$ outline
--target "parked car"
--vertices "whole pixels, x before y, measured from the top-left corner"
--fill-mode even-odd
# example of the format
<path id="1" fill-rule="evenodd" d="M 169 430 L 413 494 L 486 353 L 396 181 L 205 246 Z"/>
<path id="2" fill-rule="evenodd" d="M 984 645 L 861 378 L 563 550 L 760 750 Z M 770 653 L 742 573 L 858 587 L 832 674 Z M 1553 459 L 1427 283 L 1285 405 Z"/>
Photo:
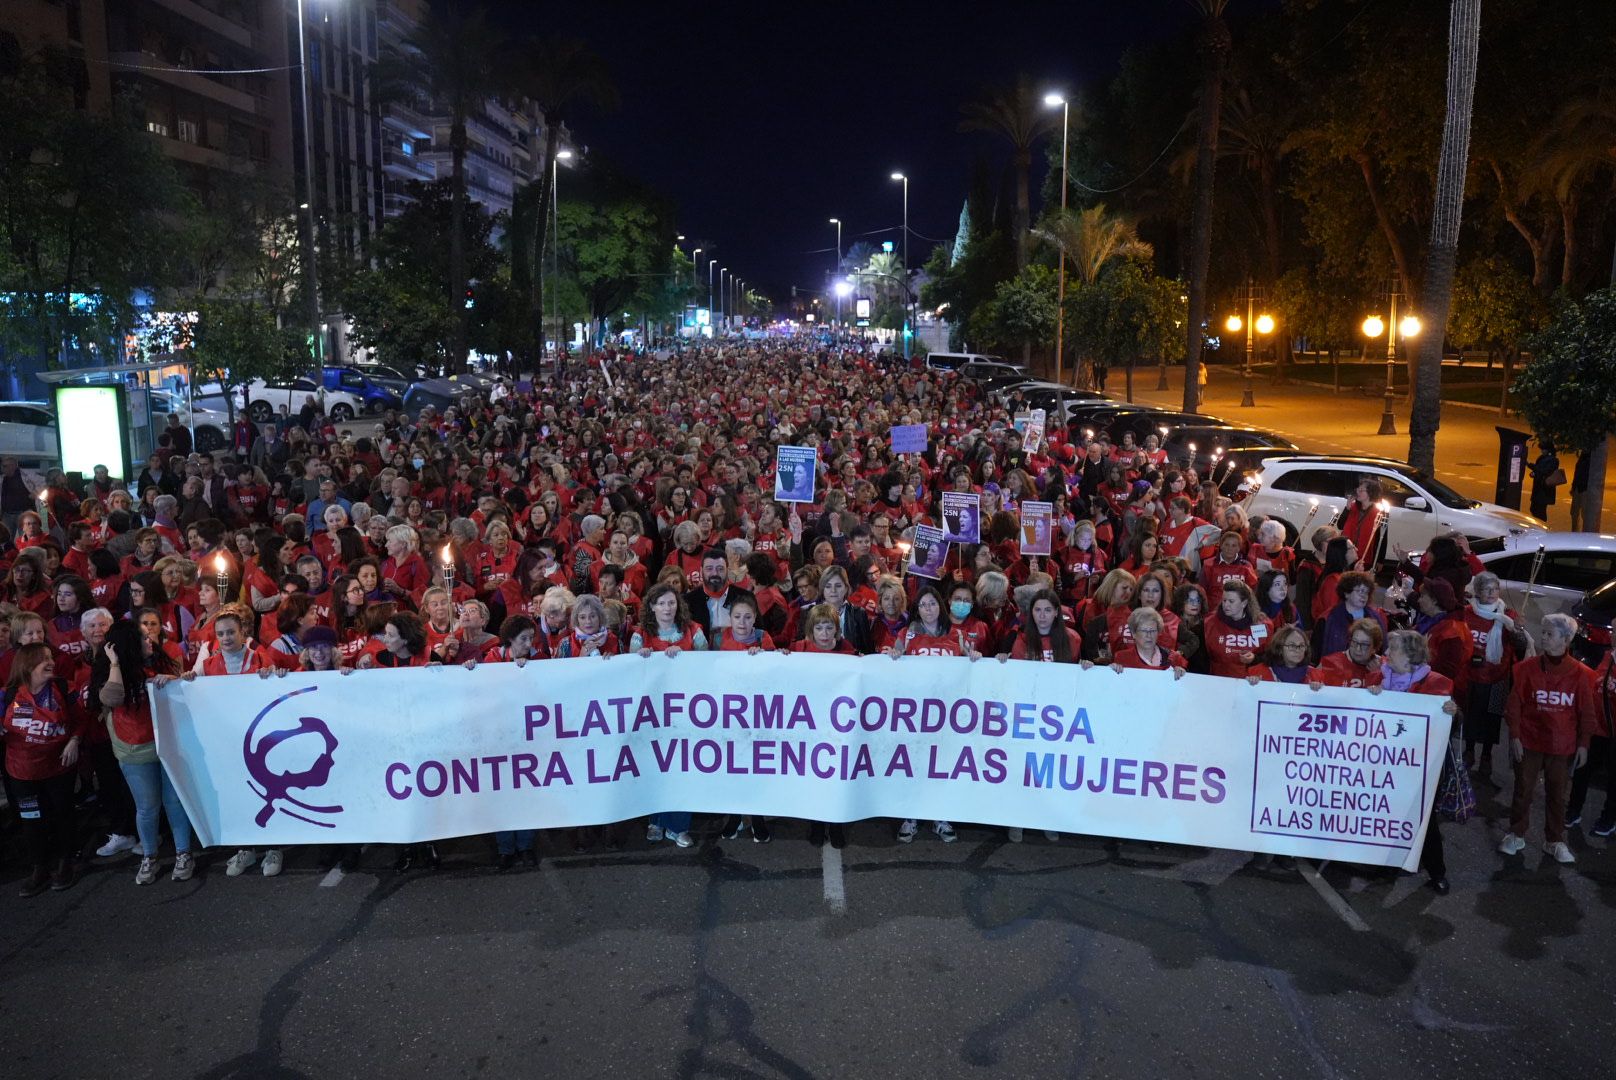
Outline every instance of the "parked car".
<path id="1" fill-rule="evenodd" d="M 1267 458 L 1255 481 L 1260 485 L 1246 507 L 1250 514 L 1276 517 L 1295 531 L 1305 529 L 1298 541 L 1306 545 L 1316 527 L 1332 523 L 1354 494 L 1361 477 L 1371 476 L 1379 481 L 1388 510 L 1387 550 L 1423 551 L 1438 534 L 1456 530 L 1473 540 L 1507 535 L 1511 532 L 1546 528 L 1546 523 L 1518 511 L 1466 498 L 1433 477 L 1391 458 L 1283 454 Z M 1309 522 L 1309 511 L 1315 505 L 1318 509 Z"/>
<path id="2" fill-rule="evenodd" d="M 400 408 L 402 404 L 402 394 L 394 390 L 361 368 L 342 366 L 326 366 L 322 372 L 322 384 L 328 394 L 335 393 L 352 395 L 359 400 L 361 412 L 371 413 Z M 339 421 L 351 419 L 355 413 L 343 411 L 344 402 L 328 400 L 326 408 L 332 418 Z"/>
<path id="3" fill-rule="evenodd" d="M 222 397 L 206 401 L 193 397 L 188 409 L 183 397 L 161 389 L 152 389 L 150 393 L 150 408 L 154 416 L 163 417 L 174 412 L 192 431 L 195 449 L 203 453 L 210 453 L 222 449 L 229 444 L 232 422 Z M 158 421 L 157 428 L 161 427 L 165 421 Z"/>
<path id="4" fill-rule="evenodd" d="M 434 378 L 417 381 L 405 393 L 402 407 L 404 412 L 411 417 L 417 417 L 425 407 L 432 406 L 440 413 L 449 406 L 457 405 L 464 394 L 477 392 L 477 387 L 443 378 Z"/>
<path id="5" fill-rule="evenodd" d="M 985 361 L 971 361 L 961 366 L 957 371 L 961 376 L 980 383 L 998 377 L 1021 379 L 1027 379 L 1026 369 L 1019 365 L 1008 362 Z"/>
<path id="6" fill-rule="evenodd" d="M 1587 664 L 1598 665 L 1612 647 L 1613 623 L 1616 623 L 1616 578 L 1590 590 L 1569 612 L 1578 620 L 1579 630 L 1572 647 L 1574 655 Z"/>
<path id="7" fill-rule="evenodd" d="M 418 380 L 421 375 L 410 375 L 393 366 L 377 363 L 369 363 L 361 361 L 357 365 L 358 369 L 374 382 L 397 394 L 401 399 L 410 384 Z"/>
<path id="8" fill-rule="evenodd" d="M 334 421 L 346 421 L 367 411 L 386 406 L 372 403 L 385 400 L 374 395 L 369 403 L 363 395 L 364 389 L 358 381 L 369 382 L 356 371 L 353 378 L 344 380 L 343 373 L 355 370 L 344 368 L 327 368 L 318 383 L 313 375 L 266 381 L 259 378 L 247 384 L 244 395 L 238 391 L 237 406 L 246 409 L 250 418 L 256 422 L 263 423 L 273 420 L 282 405 L 294 416 L 302 409 L 306 397 L 313 396 L 322 401 L 325 411 Z M 397 408 L 398 396 L 389 394 Z"/>
<path id="9" fill-rule="evenodd" d="M 1529 631 L 1536 637 L 1543 618 L 1552 613 L 1573 613 L 1586 596 L 1616 577 L 1616 536 L 1595 533 L 1530 530 L 1499 537 L 1472 541 L 1471 550 L 1483 564 L 1500 578 L 1502 595 L 1508 606 L 1522 613 Z M 1533 579 L 1533 563 L 1538 565 L 1535 583 Z M 1540 546 L 1544 554 L 1538 564 Z"/>
<path id="10" fill-rule="evenodd" d="M 1278 451 L 1295 453 L 1297 447 L 1282 436 L 1260 429 L 1234 425 L 1202 417 L 1199 422 L 1184 423 L 1169 433 L 1162 444 L 1171 463 L 1190 462 L 1200 471 L 1210 464 L 1214 454 L 1223 459 L 1234 448 L 1266 447 Z"/>
<path id="11" fill-rule="evenodd" d="M 52 407 L 44 402 L 30 401 L 0 402 L 0 455 L 17 457 L 21 465 L 28 468 L 42 468 L 56 465 L 60 460 L 55 416 Z"/>
<path id="12" fill-rule="evenodd" d="M 968 363 L 1006 363 L 1005 359 L 996 355 L 961 352 L 931 352 L 926 357 L 925 366 L 933 370 L 958 371 Z"/>

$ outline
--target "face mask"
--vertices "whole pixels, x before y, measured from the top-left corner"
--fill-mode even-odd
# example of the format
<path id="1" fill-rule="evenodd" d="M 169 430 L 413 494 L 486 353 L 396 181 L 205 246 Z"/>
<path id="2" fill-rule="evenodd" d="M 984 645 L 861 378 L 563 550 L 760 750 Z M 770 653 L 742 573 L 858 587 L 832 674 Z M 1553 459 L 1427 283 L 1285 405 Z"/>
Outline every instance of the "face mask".
<path id="1" fill-rule="evenodd" d="M 970 602 L 962 601 L 952 601 L 949 606 L 950 613 L 953 618 L 959 619 L 963 619 L 969 616 L 972 610 L 973 606 Z"/>
<path id="2" fill-rule="evenodd" d="M 425 463 L 425 459 L 423 458 L 417 457 L 412 459 L 412 466 L 418 470 L 424 467 Z"/>

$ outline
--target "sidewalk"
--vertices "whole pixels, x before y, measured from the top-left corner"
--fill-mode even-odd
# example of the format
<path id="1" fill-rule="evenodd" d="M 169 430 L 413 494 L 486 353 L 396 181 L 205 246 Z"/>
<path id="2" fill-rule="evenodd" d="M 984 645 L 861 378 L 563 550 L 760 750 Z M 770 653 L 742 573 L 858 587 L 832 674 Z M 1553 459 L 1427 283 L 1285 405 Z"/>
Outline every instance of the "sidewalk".
<path id="1" fill-rule="evenodd" d="M 1235 424 L 1261 428 L 1286 436 L 1301 449 L 1308 452 L 1364 454 L 1406 460 L 1408 451 L 1408 403 L 1400 399 L 1394 406 L 1398 435 L 1378 436 L 1384 398 L 1345 390 L 1338 396 L 1328 387 L 1292 382 L 1278 387 L 1259 375 L 1254 381 L 1254 407 L 1240 407 L 1244 382 L 1238 369 L 1211 367 L 1205 397 L 1199 411 Z M 1494 500 L 1499 446 L 1496 426 L 1525 427 L 1520 417 L 1501 418 L 1496 410 L 1445 404 L 1436 443 L 1437 476 L 1463 494 L 1489 503 Z M 1159 366 L 1135 368 L 1134 400 L 1177 410 L 1182 406 L 1184 368 L 1168 368 L 1169 391 L 1157 391 Z M 1557 503 L 1550 508 L 1549 523 L 1556 529 L 1570 529 L 1568 493 L 1562 486 Z M 1112 368 L 1107 383 L 1107 392 L 1117 398 L 1125 397 L 1125 370 Z M 1616 507 L 1616 471 L 1607 476 L 1605 507 Z M 1574 464 L 1574 456 L 1561 458 L 1568 476 Z M 1530 493 L 1530 481 L 1523 487 L 1523 511 Z"/>

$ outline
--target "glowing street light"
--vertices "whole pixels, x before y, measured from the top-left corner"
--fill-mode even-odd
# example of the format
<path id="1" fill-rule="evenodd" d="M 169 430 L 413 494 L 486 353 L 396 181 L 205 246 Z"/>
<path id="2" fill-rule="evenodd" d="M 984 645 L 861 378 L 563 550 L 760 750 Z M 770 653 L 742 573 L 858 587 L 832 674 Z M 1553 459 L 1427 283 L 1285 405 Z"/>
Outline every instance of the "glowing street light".
<path id="1" fill-rule="evenodd" d="M 1399 328 L 1401 336 L 1405 339 L 1415 337 L 1422 331 L 1422 324 L 1419 318 L 1413 315 L 1409 315 L 1402 318 Z"/>
<path id="2" fill-rule="evenodd" d="M 1052 92 L 1045 95 L 1043 101 L 1047 108 L 1060 108 L 1062 112 L 1062 155 L 1061 210 L 1066 211 L 1068 182 L 1067 178 L 1069 121 L 1069 103 L 1064 94 Z M 1059 266 L 1058 277 L 1057 334 L 1055 355 L 1056 363 L 1055 383 L 1063 382 L 1062 370 L 1063 358 L 1065 271 L 1065 249 L 1061 247 L 1058 253 Z"/>
<path id="3" fill-rule="evenodd" d="M 1261 289 L 1248 279 L 1246 286 L 1247 314 L 1243 320 L 1238 314 L 1231 314 L 1224 325 L 1232 333 L 1237 333 L 1244 328 L 1246 332 L 1246 346 L 1243 372 L 1244 384 L 1241 407 L 1254 407 L 1253 371 L 1255 340 L 1255 334 L 1267 335 L 1273 333 L 1275 322 L 1272 316 L 1266 313 L 1257 315 L 1254 303 Z"/>
<path id="4" fill-rule="evenodd" d="M 1272 333 L 1275 327 L 1274 319 L 1268 314 L 1258 315 L 1256 322 L 1256 329 L 1259 334 L 1266 335 Z"/>
<path id="5" fill-rule="evenodd" d="M 1244 322 L 1239 315 L 1230 315 L 1226 321 L 1225 326 L 1230 333 L 1239 333 L 1244 327 Z"/>
<path id="6" fill-rule="evenodd" d="M 1384 332 L 1384 323 L 1378 315 L 1371 315 L 1365 319 L 1362 325 L 1362 330 L 1366 337 L 1377 338 Z"/>

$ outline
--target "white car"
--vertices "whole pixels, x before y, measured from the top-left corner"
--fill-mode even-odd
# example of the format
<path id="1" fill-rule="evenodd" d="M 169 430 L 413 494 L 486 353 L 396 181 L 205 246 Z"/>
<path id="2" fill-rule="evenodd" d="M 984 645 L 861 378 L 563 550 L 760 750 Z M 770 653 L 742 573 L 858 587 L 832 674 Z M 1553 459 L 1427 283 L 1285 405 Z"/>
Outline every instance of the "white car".
<path id="1" fill-rule="evenodd" d="M 367 412 L 366 404 L 358 395 L 341 390 L 326 389 L 317 384 L 311 376 L 267 381 L 258 378 L 245 386 L 245 403 L 240 391 L 236 391 L 237 408 L 245 408 L 250 418 L 257 423 L 266 423 L 274 420 L 282 406 L 286 406 L 289 413 L 295 417 L 303 406 L 306 398 L 312 396 L 323 402 L 325 411 L 333 420 L 346 421 Z"/>
<path id="2" fill-rule="evenodd" d="M 1588 592 L 1616 578 L 1616 535 L 1581 532 L 1550 532 L 1536 529 L 1497 538 L 1472 541 L 1471 552 L 1500 579 L 1502 595 L 1507 606 L 1519 612 L 1536 640 L 1544 616 L 1554 613 L 1570 613 Z"/>
<path id="3" fill-rule="evenodd" d="M 188 411 L 184 399 L 165 390 L 150 390 L 150 405 L 152 414 L 159 419 L 156 425 L 159 431 L 166 422 L 162 418 L 169 413 L 178 413 L 182 423 L 188 423 L 192 431 L 195 449 L 200 452 L 209 453 L 222 449 L 229 444 L 232 425 L 222 398 L 207 402 L 194 398 Z"/>
<path id="4" fill-rule="evenodd" d="M 1281 519 L 1299 533 L 1298 545 L 1306 546 L 1317 527 L 1333 523 L 1352 497 L 1362 477 L 1378 479 L 1388 511 L 1385 552 L 1425 550 L 1436 536 L 1456 530 L 1472 540 L 1505 536 L 1513 532 L 1547 529 L 1546 523 L 1521 512 L 1464 497 L 1436 479 L 1394 459 L 1344 456 L 1278 455 L 1264 459 L 1262 468 L 1252 482 L 1259 486 L 1246 507 L 1248 514 Z"/>
<path id="5" fill-rule="evenodd" d="M 59 449 L 54 411 L 49 404 L 33 401 L 0 402 L 0 455 L 17 457 L 22 466 L 30 468 L 42 468 L 56 465 L 59 461 Z"/>

